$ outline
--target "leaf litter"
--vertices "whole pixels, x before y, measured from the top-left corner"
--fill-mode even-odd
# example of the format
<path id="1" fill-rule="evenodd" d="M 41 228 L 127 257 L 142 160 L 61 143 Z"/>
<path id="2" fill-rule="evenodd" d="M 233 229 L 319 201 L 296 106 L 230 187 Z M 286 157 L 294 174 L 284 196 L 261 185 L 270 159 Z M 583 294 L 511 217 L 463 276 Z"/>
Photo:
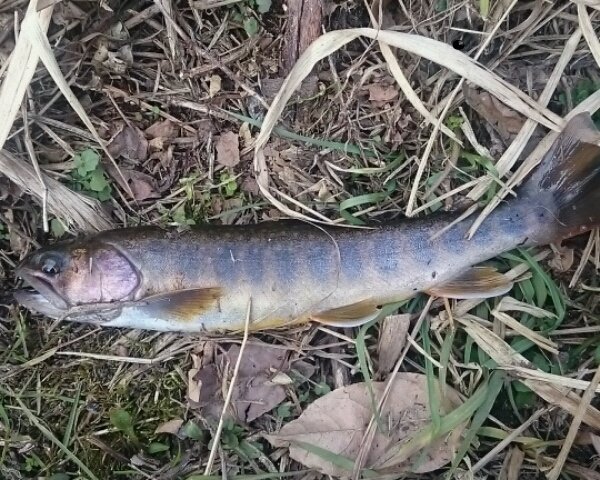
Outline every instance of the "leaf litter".
<path id="1" fill-rule="evenodd" d="M 235 167 L 240 161 L 239 137 L 235 132 L 228 131 L 220 135 L 216 143 L 216 161 L 221 165 L 228 167 Z"/>
<path id="2" fill-rule="evenodd" d="M 248 343 L 233 391 L 229 414 L 233 418 L 242 423 L 249 423 L 274 409 L 287 398 L 286 387 L 290 382 L 291 370 L 299 368 L 310 377 L 311 373 L 310 366 L 298 361 L 291 363 L 289 351 L 264 343 Z M 221 376 L 228 373 L 237 360 L 240 349 L 238 345 L 232 345 L 228 350 L 217 355 L 213 363 L 194 369 L 190 381 L 192 392 L 188 397 L 192 407 L 201 409 L 204 414 L 216 418 L 221 411 L 223 404 L 223 393 L 221 387 Z"/>
<path id="3" fill-rule="evenodd" d="M 324 474 L 339 477 L 348 477 L 362 444 L 362 438 L 372 413 L 372 404 L 367 383 L 357 383 L 335 390 L 316 400 L 305 410 L 299 418 L 287 424 L 280 431 L 265 436 L 276 447 L 289 446 L 290 456 L 307 467 L 314 468 Z M 394 378 L 390 398 L 385 407 L 379 414 L 384 429 L 376 432 L 364 466 L 369 470 L 390 448 L 400 446 L 431 421 L 426 375 L 410 373 L 400 373 Z M 427 449 L 387 469 L 385 473 L 396 473 L 405 472 L 422 473 L 436 470 L 451 461 L 458 445 L 462 428 L 458 428 L 448 435 L 431 443 Z M 459 393 L 452 389 L 444 389 L 445 401 L 444 410 L 436 413 L 443 414 L 460 405 Z M 377 401 L 385 387 L 385 382 L 374 382 L 370 384 Z M 337 456 L 341 456 L 351 468 L 342 468 Z"/>

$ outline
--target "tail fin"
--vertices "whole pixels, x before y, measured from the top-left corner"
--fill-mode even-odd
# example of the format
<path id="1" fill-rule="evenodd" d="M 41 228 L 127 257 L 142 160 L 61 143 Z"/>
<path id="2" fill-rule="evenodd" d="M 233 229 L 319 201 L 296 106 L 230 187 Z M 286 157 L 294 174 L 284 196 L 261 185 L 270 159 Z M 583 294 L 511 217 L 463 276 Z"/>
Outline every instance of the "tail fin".
<path id="1" fill-rule="evenodd" d="M 541 202 L 554 217 L 558 224 L 556 240 L 570 237 L 590 230 L 600 225 L 600 133 L 593 122 L 588 112 L 575 115 L 567 124 L 544 157 L 537 169 L 523 186 L 519 196 Z"/>

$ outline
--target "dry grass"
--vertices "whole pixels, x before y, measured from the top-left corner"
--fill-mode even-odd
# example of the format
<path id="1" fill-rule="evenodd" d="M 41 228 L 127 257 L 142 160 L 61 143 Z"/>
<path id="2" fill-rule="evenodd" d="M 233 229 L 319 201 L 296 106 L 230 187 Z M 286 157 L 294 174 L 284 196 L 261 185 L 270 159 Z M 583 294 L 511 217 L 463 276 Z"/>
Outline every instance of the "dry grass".
<path id="1" fill-rule="evenodd" d="M 279 69 L 285 14 L 281 2 L 235 1 L 9 1 L 0 4 L 0 145 L 0 478 L 86 479 L 271 478 L 290 472 L 307 480 L 322 477 L 290 459 L 287 449 L 271 447 L 260 435 L 278 430 L 327 390 L 366 380 L 392 381 L 398 370 L 433 374 L 459 391 L 465 401 L 478 398 L 464 444 L 452 465 L 414 478 L 559 478 L 598 478 L 598 365 L 600 361 L 600 233 L 566 242 L 574 261 L 561 264 L 554 249 L 512 252 L 494 261 L 517 282 L 503 300 L 450 302 L 419 297 L 398 307 L 403 319 L 412 318 L 411 338 L 384 363 L 395 368 L 380 369 L 381 331 L 393 336 L 391 325 L 340 330 L 314 326 L 250 336 L 244 347 L 263 340 L 312 368 L 309 378 L 278 376 L 287 396 L 281 405 L 245 425 L 228 422 L 219 404 L 225 397 L 229 406 L 240 362 L 228 363 L 222 353 L 242 337 L 193 336 L 95 328 L 47 321 L 15 308 L 10 298 L 15 264 L 32 249 L 70 233 L 125 225 L 154 224 L 184 227 L 199 222 L 243 224 L 289 216 L 356 226 L 401 215 L 422 215 L 479 201 L 485 208 L 481 220 L 533 169 L 567 117 L 580 109 L 595 112 L 600 106 L 598 9 L 594 2 L 376 1 L 369 12 L 362 2 L 326 3 L 326 25 L 341 31 L 327 33 L 304 55 L 285 82 Z M 218 141 L 225 133 L 239 138 L 240 161 L 229 167 L 217 155 Z M 350 475 L 359 476 L 378 421 L 375 414 L 364 436 L 364 448 Z M 201 404 L 202 397 L 214 386 L 216 408 Z M 483 90 L 499 99 L 485 115 Z M 90 156 L 102 162 L 77 173 Z M 404 449 L 416 448 L 429 437 L 419 436 Z M 198 380 L 210 365 L 215 375 Z"/>

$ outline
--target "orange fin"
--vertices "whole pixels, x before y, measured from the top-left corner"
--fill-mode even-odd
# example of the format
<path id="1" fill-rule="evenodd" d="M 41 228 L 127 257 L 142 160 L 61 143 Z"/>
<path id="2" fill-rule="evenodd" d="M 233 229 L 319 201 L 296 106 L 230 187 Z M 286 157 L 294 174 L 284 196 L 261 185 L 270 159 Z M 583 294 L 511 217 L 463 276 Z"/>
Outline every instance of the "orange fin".
<path id="1" fill-rule="evenodd" d="M 459 299 L 470 299 L 487 298 L 502 295 L 511 290 L 513 283 L 510 279 L 493 268 L 489 267 L 475 267 L 468 270 L 455 279 L 428 289 L 427 293 L 440 297 Z"/>
<path id="2" fill-rule="evenodd" d="M 221 293 L 221 288 L 205 288 L 201 289 L 189 289 L 176 291 L 150 296 L 140 300 L 136 308 L 156 317 L 167 318 L 182 322 L 191 321 L 208 310 L 217 306 Z"/>
<path id="3" fill-rule="evenodd" d="M 338 327 L 354 327 L 362 325 L 376 318 L 380 314 L 380 309 L 370 300 L 363 301 L 311 315 L 312 320 L 326 325 Z"/>

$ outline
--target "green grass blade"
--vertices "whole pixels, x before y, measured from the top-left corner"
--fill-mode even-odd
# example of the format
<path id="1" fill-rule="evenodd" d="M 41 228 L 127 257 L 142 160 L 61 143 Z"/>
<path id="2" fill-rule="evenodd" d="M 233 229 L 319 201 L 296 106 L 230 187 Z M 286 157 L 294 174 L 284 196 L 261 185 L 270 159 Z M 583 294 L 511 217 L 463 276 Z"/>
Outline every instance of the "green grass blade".
<path id="1" fill-rule="evenodd" d="M 480 428 L 488 417 L 499 393 L 504 383 L 504 372 L 498 371 L 494 371 L 489 377 L 487 393 L 483 401 L 475 413 L 471 422 L 470 428 L 466 432 L 465 437 L 452 463 L 452 467 L 448 473 L 446 478 L 452 478 L 452 475 L 468 451 L 470 446 L 477 434 Z"/>
<path id="2" fill-rule="evenodd" d="M 305 136 L 294 133 L 280 127 L 275 127 L 272 132 L 284 139 L 292 140 L 319 147 L 341 151 L 345 153 L 371 157 L 375 157 L 379 156 L 376 151 L 362 148 L 356 145 L 346 143 L 320 139 Z M 246 122 L 251 125 L 258 128 L 262 127 L 262 121 L 231 111 L 227 111 L 227 114 L 241 121 Z"/>
<path id="3" fill-rule="evenodd" d="M 446 386 L 447 378 L 448 366 L 455 335 L 456 333 L 456 329 L 451 329 L 449 333 L 445 337 L 442 346 L 440 357 L 440 363 L 443 368 L 439 372 L 440 385 L 443 390 Z"/>
<path id="4" fill-rule="evenodd" d="M 433 425 L 429 424 L 411 437 L 410 440 L 399 446 L 395 446 L 386 452 L 374 466 L 374 468 L 390 468 L 403 462 L 414 454 L 425 448 L 433 442 L 436 438 L 433 434 Z M 471 397 L 453 411 L 442 417 L 441 422 L 441 427 L 437 438 L 445 435 L 462 424 L 469 420 L 485 401 L 489 392 L 489 386 L 486 382 L 478 388 Z"/>
<path id="5" fill-rule="evenodd" d="M 352 472 L 354 468 L 355 460 L 335 453 L 323 448 L 306 442 L 296 440 L 292 442 L 310 453 L 318 456 L 323 459 L 338 467 L 348 471 L 348 472 Z M 378 476 L 377 472 L 367 469 L 363 469 L 361 472 L 365 478 Z"/>
<path id="6" fill-rule="evenodd" d="M 73 433 L 76 422 L 79 415 L 79 408 L 80 410 L 79 401 L 81 393 L 81 383 L 77 389 L 69 417 L 67 425 L 63 438 L 62 443 L 68 447 L 71 442 L 72 433 Z"/>
<path id="7" fill-rule="evenodd" d="M 431 341 L 429 337 L 429 330 L 430 328 L 429 321 L 425 320 L 422 324 L 421 329 L 421 336 L 424 350 L 427 355 L 424 357 L 427 382 L 429 405 L 433 430 L 432 435 L 437 436 L 441 428 L 440 400 L 438 384 L 439 384 L 438 380 L 434 372 L 433 364 L 429 358 L 431 357 Z"/>
<path id="8" fill-rule="evenodd" d="M 554 330 L 561 324 L 565 317 L 566 313 L 566 307 L 565 302 L 559 289 L 556 284 L 549 275 L 545 272 L 537 261 L 524 249 L 518 249 L 519 252 L 531 267 L 532 271 L 541 277 L 546 286 L 554 307 L 557 318 L 550 330 Z M 538 306 L 543 307 L 543 305 L 539 305 Z"/>
<path id="9" fill-rule="evenodd" d="M 0 399 L 0 421 L 3 427 L 4 435 L 5 433 L 5 439 L 1 454 L 0 455 L 0 468 L 3 464 L 4 460 L 10 444 L 11 432 L 11 423 L 3 404 L 3 399 Z"/>
<path id="10" fill-rule="evenodd" d="M 67 457 L 70 460 L 74 463 L 92 480 L 99 480 L 86 465 L 65 446 L 33 413 L 17 396 L 12 397 L 16 400 L 23 412 L 29 420 L 44 436 L 61 450 Z"/>
<path id="11" fill-rule="evenodd" d="M 363 221 L 351 214 L 348 210 L 360 206 L 367 204 L 375 204 L 384 200 L 389 197 L 391 193 L 395 190 L 396 186 L 395 182 L 391 181 L 386 186 L 385 191 L 355 196 L 341 202 L 339 207 L 341 216 L 350 223 L 356 225 L 364 225 Z"/>

